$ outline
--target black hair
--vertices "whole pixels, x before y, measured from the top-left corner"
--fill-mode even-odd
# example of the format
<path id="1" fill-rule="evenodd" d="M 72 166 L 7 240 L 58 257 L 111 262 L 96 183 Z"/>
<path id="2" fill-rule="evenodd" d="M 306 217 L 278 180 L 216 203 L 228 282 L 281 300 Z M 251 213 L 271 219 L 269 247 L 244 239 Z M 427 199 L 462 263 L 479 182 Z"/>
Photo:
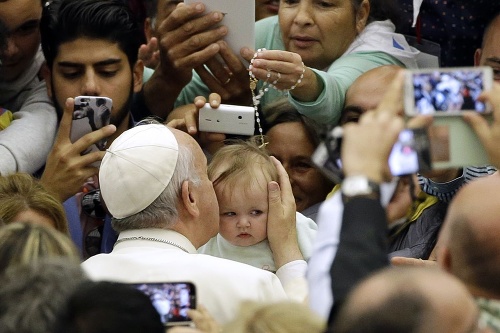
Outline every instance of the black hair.
<path id="1" fill-rule="evenodd" d="M 7 38 L 8 30 L 4 23 L 0 20 L 0 55 L 6 49 L 7 45 Z"/>
<path id="2" fill-rule="evenodd" d="M 165 329 L 158 313 L 147 296 L 140 291 L 128 285 L 103 281 L 99 282 L 87 281 L 82 283 L 68 299 L 66 306 L 58 317 L 55 333 L 139 333 L 143 332 L 154 333 L 163 333 Z"/>
<path id="3" fill-rule="evenodd" d="M 52 68 L 54 60 L 58 53 L 60 45 L 84 37 L 95 39 L 103 39 L 118 44 L 119 48 L 126 54 L 131 68 L 135 65 L 142 39 L 142 30 L 126 4 L 118 0 L 54 0 L 44 7 L 41 24 L 42 49 L 49 68 Z"/>
<path id="4" fill-rule="evenodd" d="M 399 19 L 400 15 L 398 3 L 394 0 L 369 0 L 370 6 L 370 11 L 367 23 L 378 21 L 390 20 L 397 26 L 399 23 Z M 359 9 L 363 0 L 351 0 L 356 13 Z"/>
<path id="5" fill-rule="evenodd" d="M 326 126 L 320 124 L 310 118 L 303 115 L 298 112 L 295 107 L 290 104 L 286 98 L 280 99 L 266 106 L 263 112 L 265 117 L 262 121 L 263 127 L 265 133 L 275 126 L 282 123 L 291 123 L 296 122 L 301 123 L 304 127 L 308 137 L 314 147 L 317 147 L 326 135 Z"/>

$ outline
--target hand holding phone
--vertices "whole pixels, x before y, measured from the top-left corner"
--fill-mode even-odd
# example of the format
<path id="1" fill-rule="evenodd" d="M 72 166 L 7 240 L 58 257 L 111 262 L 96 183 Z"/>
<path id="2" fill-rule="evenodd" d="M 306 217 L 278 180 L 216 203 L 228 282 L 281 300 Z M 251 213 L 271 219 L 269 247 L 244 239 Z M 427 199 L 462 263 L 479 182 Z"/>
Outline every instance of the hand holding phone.
<path id="1" fill-rule="evenodd" d="M 458 115 L 465 111 L 474 111 L 485 115 L 491 111 L 489 105 L 477 100 L 483 91 L 492 89 L 492 68 L 488 67 L 459 67 L 457 68 L 442 68 L 413 70 L 407 72 L 405 84 L 405 114 L 410 117 L 425 114 L 430 114 L 434 116 L 449 116 Z"/>
<path id="2" fill-rule="evenodd" d="M 493 85 L 493 76 L 491 67 L 461 67 L 457 68 L 422 69 L 407 72 L 405 90 L 405 114 L 410 117 L 422 114 L 431 114 L 434 119 L 429 131 L 432 149 L 431 154 L 434 169 L 446 169 L 467 166 L 479 166 L 488 164 L 488 156 L 476 134 L 463 118 L 464 112 L 474 112 L 480 115 L 490 122 L 492 118 L 491 107 L 489 103 L 485 103 L 477 98 L 484 92 L 491 89 Z"/>
<path id="3" fill-rule="evenodd" d="M 112 101 L 110 98 L 98 96 L 79 96 L 74 98 L 74 104 L 73 119 L 70 136 L 71 142 L 74 142 L 89 133 L 97 130 L 109 124 L 111 115 Z M 93 151 L 102 151 L 106 148 L 107 140 L 106 138 L 97 142 L 82 153 L 82 155 L 87 154 Z"/>

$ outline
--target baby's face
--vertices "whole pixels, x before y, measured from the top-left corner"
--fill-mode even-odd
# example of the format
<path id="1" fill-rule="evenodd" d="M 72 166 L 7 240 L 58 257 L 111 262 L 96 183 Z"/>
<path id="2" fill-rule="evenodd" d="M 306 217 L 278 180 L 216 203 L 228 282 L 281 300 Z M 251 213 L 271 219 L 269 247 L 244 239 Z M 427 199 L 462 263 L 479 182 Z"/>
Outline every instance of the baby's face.
<path id="1" fill-rule="evenodd" d="M 225 239 L 233 245 L 240 246 L 250 246 L 259 243 L 267 238 L 268 195 L 267 188 L 254 183 L 250 186 L 235 186 L 228 188 L 222 185 L 216 186 L 215 190 L 219 204 L 220 219 L 219 232 Z"/>

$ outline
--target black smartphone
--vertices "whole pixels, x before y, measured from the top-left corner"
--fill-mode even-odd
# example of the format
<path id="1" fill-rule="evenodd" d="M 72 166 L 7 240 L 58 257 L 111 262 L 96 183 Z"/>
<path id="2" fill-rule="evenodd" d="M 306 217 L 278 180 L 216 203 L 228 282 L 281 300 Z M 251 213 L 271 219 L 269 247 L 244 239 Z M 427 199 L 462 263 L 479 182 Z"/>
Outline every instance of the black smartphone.
<path id="1" fill-rule="evenodd" d="M 74 98 L 74 105 L 73 118 L 70 137 L 71 141 L 74 142 L 90 132 L 95 131 L 109 124 L 111 115 L 112 105 L 112 101 L 109 97 L 93 96 L 79 96 Z M 82 154 L 87 154 L 94 151 L 104 150 L 106 147 L 107 139 L 103 139 L 86 149 Z"/>
<path id="2" fill-rule="evenodd" d="M 177 325 L 188 326 L 192 325 L 192 321 L 187 314 L 187 310 L 196 308 L 196 289 L 194 284 L 190 282 L 165 282 L 151 283 L 137 283 L 129 284 L 139 290 L 149 297 L 153 305 L 160 315 L 162 322 L 165 326 L 175 326 Z"/>

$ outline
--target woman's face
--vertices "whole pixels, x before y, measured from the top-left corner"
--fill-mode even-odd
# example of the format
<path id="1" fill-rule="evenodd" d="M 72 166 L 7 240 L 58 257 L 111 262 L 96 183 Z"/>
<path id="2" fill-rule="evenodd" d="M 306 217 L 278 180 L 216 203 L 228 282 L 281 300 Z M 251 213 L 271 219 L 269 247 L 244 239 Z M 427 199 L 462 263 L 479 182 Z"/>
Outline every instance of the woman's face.
<path id="1" fill-rule="evenodd" d="M 279 124 L 272 127 L 266 134 L 268 141 L 267 150 L 281 162 L 288 173 L 296 203 L 296 210 L 300 212 L 313 205 L 324 200 L 326 196 L 333 188 L 333 184 L 326 179 L 312 164 L 310 158 L 315 150 L 315 147 L 308 137 L 304 126 L 299 122 L 288 122 Z"/>
<path id="2" fill-rule="evenodd" d="M 356 21 L 356 15 L 351 0 L 281 0 L 279 10 L 279 22 L 285 47 L 287 51 L 298 53 L 306 66 L 318 69 L 324 69 L 343 54 L 354 40 L 358 33 Z"/>

